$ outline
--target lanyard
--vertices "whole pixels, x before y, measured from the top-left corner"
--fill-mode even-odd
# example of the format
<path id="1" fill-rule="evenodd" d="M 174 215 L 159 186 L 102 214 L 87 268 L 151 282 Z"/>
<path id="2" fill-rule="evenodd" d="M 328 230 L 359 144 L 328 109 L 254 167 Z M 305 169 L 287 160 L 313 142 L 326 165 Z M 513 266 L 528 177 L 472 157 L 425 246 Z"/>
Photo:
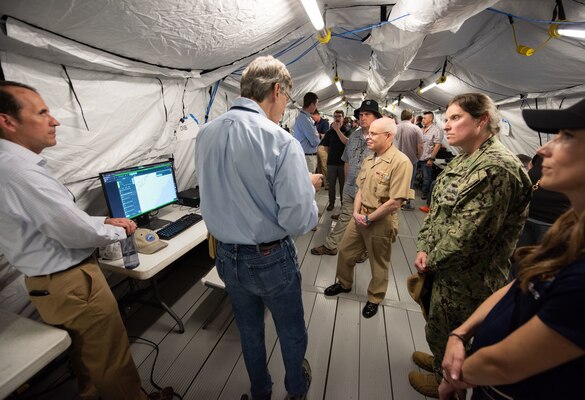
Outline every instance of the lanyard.
<path id="1" fill-rule="evenodd" d="M 259 112 L 250 108 L 242 106 L 232 106 L 230 109 L 230 111 L 236 109 L 236 110 L 240 110 L 248 112 L 256 113 L 259 114 Z"/>

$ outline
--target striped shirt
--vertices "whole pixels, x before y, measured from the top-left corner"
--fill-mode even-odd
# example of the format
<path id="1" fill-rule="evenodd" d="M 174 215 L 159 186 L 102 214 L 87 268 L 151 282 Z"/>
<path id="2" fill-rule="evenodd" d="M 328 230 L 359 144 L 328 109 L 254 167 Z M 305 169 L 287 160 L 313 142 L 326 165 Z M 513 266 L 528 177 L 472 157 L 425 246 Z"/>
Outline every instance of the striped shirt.
<path id="1" fill-rule="evenodd" d="M 362 128 L 360 127 L 353 132 L 350 136 L 341 159 L 348 164 L 346 180 L 344 187 L 344 194 L 348 195 L 354 199 L 357 192 L 356 178 L 360 171 L 362 162 L 371 152 L 367 147 L 366 141 L 362 134 Z"/>
<path id="2" fill-rule="evenodd" d="M 46 166 L 46 160 L 24 147 L 0 138 L 0 217 L 0 250 L 14 267 L 28 276 L 44 275 L 61 271 L 79 263 L 89 256 L 98 247 L 126 237 L 124 228 L 104 224 L 105 217 L 92 217 L 77 208 L 67 188 L 51 175 Z"/>

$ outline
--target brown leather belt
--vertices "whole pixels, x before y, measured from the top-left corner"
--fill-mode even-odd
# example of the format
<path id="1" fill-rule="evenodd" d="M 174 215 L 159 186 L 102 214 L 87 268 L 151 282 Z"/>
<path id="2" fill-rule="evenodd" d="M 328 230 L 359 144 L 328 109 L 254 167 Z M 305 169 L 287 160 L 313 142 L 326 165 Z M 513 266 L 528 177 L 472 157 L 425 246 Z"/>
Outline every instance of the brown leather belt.
<path id="1" fill-rule="evenodd" d="M 34 277 L 51 277 L 73 269 L 78 267 L 85 263 L 91 259 L 95 256 L 95 252 L 91 254 L 91 255 L 80 262 L 67 268 L 63 270 L 44 275 L 37 275 Z"/>
<path id="2" fill-rule="evenodd" d="M 377 208 L 373 208 L 365 206 L 362 203 L 361 209 L 361 213 L 365 215 L 368 215 L 374 212 Z"/>

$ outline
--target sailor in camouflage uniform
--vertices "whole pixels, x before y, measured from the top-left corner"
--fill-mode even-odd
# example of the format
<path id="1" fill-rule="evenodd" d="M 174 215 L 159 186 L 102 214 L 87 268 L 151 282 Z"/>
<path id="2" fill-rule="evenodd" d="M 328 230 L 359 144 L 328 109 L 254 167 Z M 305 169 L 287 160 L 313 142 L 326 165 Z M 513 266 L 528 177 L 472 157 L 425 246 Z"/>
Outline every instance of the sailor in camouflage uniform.
<path id="1" fill-rule="evenodd" d="M 434 357 L 417 351 L 412 356 L 416 364 L 436 374 L 409 373 L 411 386 L 428 397 L 438 397 L 438 387 L 443 356 L 449 333 L 465 321 L 484 300 L 506 283 L 510 267 L 509 259 L 512 254 L 526 217 L 531 191 L 531 183 L 520 162 L 497 138 L 499 117 L 491 98 L 480 94 L 467 94 L 458 96 L 452 100 L 446 113 L 447 120 L 445 127 L 448 144 L 461 147 L 462 153 L 451 161 L 438 178 L 433 192 L 430 211 L 418 236 L 416 266 L 419 271 L 429 275 L 432 280 L 432 289 L 426 327 L 426 338 Z"/>

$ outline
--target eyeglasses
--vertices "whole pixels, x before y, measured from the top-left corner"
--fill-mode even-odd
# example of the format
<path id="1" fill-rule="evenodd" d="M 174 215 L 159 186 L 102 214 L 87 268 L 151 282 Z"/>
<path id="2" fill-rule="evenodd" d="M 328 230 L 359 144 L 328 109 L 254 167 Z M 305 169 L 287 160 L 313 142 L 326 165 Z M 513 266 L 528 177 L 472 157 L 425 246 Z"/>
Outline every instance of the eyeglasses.
<path id="1" fill-rule="evenodd" d="M 282 87 L 281 89 L 283 93 L 287 96 L 287 102 L 291 101 L 292 99 L 292 98 L 288 91 L 286 90 Z"/>
<path id="2" fill-rule="evenodd" d="M 362 134 L 364 138 L 370 137 L 374 138 L 373 137 L 384 134 L 388 134 L 392 132 L 388 131 L 384 132 L 374 132 L 368 131 L 370 132 L 364 133 Z"/>

